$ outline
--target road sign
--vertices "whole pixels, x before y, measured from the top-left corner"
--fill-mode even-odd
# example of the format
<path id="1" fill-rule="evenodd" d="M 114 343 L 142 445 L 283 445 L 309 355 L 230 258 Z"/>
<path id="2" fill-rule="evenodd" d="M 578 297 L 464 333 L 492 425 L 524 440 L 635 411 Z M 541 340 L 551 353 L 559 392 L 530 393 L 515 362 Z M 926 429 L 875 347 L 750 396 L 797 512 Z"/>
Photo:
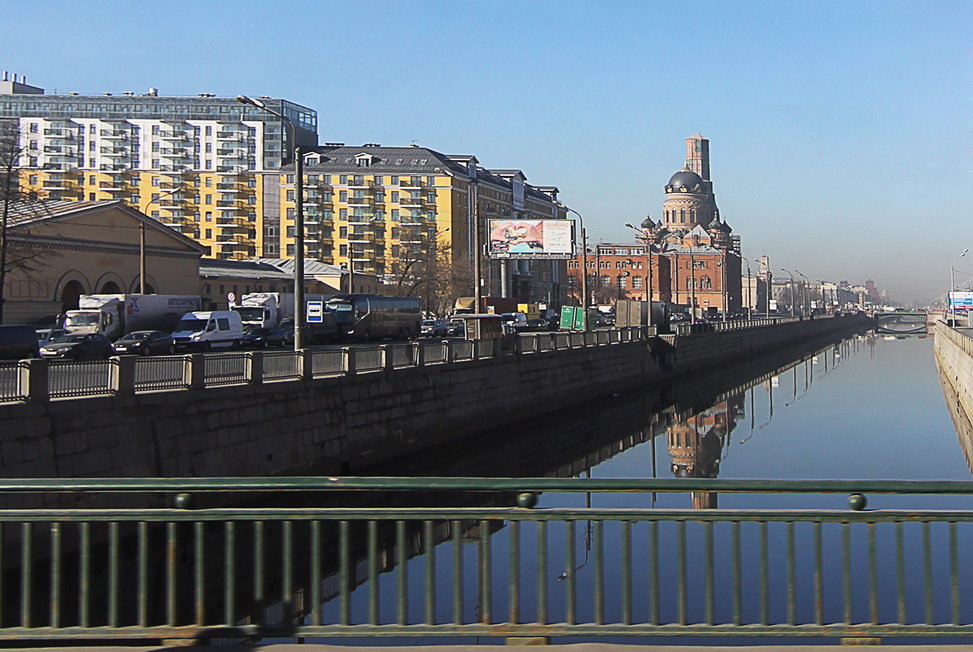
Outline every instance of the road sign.
<path id="1" fill-rule="evenodd" d="M 562 330 L 570 330 L 573 328 L 574 318 L 574 308 L 570 306 L 562 306 L 559 321 L 559 328 Z"/>
<path id="2" fill-rule="evenodd" d="M 323 301 L 313 300 L 315 301 L 307 301 L 306 312 L 308 323 L 323 323 Z"/>
<path id="3" fill-rule="evenodd" d="M 585 309 L 582 307 L 576 307 L 574 317 L 574 329 L 584 331 L 586 327 L 586 320 Z"/>
<path id="4" fill-rule="evenodd" d="M 227 301 L 230 306 L 234 305 L 236 297 L 235 293 L 231 292 L 230 291 L 227 295 Z"/>

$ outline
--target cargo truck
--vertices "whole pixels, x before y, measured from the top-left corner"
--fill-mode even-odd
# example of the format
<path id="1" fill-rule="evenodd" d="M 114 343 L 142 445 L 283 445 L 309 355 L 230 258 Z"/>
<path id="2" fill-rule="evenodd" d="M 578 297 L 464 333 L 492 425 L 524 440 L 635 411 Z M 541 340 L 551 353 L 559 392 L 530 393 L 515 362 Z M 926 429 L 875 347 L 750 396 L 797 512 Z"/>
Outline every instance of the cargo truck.
<path id="1" fill-rule="evenodd" d="M 82 295 L 79 299 L 79 309 L 66 311 L 63 327 L 70 332 L 79 334 L 100 333 L 113 340 L 131 332 L 142 330 L 158 330 L 171 332 L 184 313 L 200 309 L 201 301 L 199 296 L 179 295 L 103 294 L 98 295 Z"/>
<path id="2" fill-rule="evenodd" d="M 266 292 L 244 294 L 239 303 L 230 308 L 239 313 L 245 329 L 258 327 L 271 328 L 279 326 L 281 322 L 288 318 L 293 319 L 294 315 L 294 295 L 290 293 Z M 327 296 L 318 294 L 305 294 L 305 301 L 325 301 Z"/>

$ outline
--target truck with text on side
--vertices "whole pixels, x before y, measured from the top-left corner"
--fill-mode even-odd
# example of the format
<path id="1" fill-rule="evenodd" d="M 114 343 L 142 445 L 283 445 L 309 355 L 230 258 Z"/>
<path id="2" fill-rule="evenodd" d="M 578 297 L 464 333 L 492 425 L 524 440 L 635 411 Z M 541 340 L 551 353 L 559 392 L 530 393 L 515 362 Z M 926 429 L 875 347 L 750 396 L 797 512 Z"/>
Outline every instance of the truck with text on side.
<path id="1" fill-rule="evenodd" d="M 276 327 L 286 319 L 294 317 L 294 295 L 290 293 L 266 292 L 258 292 L 244 295 L 239 302 L 230 308 L 240 314 L 244 329 L 257 327 L 272 328 Z M 310 294 L 305 294 L 305 301 L 326 301 L 326 295 Z"/>
<path id="2" fill-rule="evenodd" d="M 66 311 L 63 327 L 71 333 L 81 334 L 100 333 L 114 340 L 128 333 L 141 330 L 157 330 L 171 332 L 184 313 L 200 309 L 201 301 L 200 296 L 182 295 L 99 294 L 95 295 L 82 295 L 79 300 L 79 309 Z"/>

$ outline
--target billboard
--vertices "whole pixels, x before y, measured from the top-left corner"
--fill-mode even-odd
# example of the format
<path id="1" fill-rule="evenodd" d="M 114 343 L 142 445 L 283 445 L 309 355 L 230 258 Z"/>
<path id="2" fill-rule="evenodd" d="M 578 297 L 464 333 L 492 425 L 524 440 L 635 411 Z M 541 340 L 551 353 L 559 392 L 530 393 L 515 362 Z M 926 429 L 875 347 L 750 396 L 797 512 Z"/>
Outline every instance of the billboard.
<path id="1" fill-rule="evenodd" d="M 488 221 L 490 239 L 488 255 L 492 258 L 530 258 L 569 259 L 574 257 L 573 220 L 492 219 Z"/>
<path id="2" fill-rule="evenodd" d="M 949 309 L 958 311 L 973 310 L 973 292 L 965 291 L 953 291 L 949 293 Z"/>

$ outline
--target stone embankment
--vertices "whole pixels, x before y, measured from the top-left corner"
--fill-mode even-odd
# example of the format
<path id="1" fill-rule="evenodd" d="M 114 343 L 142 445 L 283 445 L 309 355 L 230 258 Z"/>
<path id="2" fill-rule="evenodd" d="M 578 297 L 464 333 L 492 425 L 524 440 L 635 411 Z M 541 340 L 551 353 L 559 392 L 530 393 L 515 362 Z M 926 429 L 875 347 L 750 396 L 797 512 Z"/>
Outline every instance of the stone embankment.
<path id="1" fill-rule="evenodd" d="M 950 386 L 946 392 L 947 401 L 951 401 L 950 410 L 957 417 L 965 418 L 966 423 L 973 421 L 973 328 L 962 327 L 953 328 L 941 321 L 935 324 L 935 355 L 941 382 Z M 967 441 L 964 447 L 968 461 L 973 458 Z"/>
<path id="2" fill-rule="evenodd" d="M 841 335 L 870 327 L 865 317 L 849 317 L 800 321 L 749 329 L 650 338 L 646 341 L 514 355 L 450 364 L 397 369 L 318 379 L 170 391 L 0 406 L 0 458 L 4 477 L 148 477 L 307 474 L 349 474 L 372 465 L 522 420 L 683 374 L 731 362 L 824 335 Z"/>

